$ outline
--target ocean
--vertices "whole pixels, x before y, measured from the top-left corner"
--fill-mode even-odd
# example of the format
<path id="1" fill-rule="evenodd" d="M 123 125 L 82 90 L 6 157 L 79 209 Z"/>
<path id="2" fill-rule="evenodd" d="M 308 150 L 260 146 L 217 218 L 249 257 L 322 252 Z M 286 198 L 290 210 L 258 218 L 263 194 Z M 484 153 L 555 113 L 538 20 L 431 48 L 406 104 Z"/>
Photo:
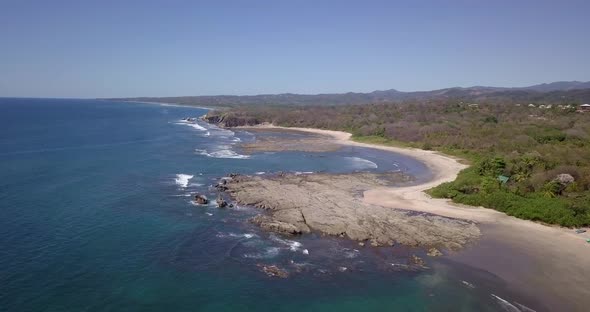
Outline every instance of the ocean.
<path id="1" fill-rule="evenodd" d="M 402 171 L 420 180 L 430 177 L 427 167 L 409 157 L 358 147 L 347 147 L 335 152 L 266 152 L 247 155 L 240 152 L 239 143 L 253 140 L 256 134 L 222 129 L 202 122 L 188 123 L 181 118 L 205 115 L 206 109 L 157 104 L 65 99 L 4 99 L 0 100 L 0 311 L 384 311 L 518 311 L 517 306 L 503 301 L 524 302 L 517 295 L 507 290 L 505 283 L 491 275 L 443 258 L 425 258 L 430 269 L 404 270 L 408 255 L 422 251 L 399 246 L 388 248 L 363 247 L 344 239 L 313 234 L 288 238 L 262 232 L 245 220 L 260 212 L 254 208 L 239 206 L 227 209 L 192 205 L 191 197 L 200 192 L 215 198 L 211 185 L 229 173 L 270 174 L 281 171 L 311 174 L 315 172 Z M 261 272 L 260 265 L 277 265 L 287 268 L 292 275 L 287 279 L 271 278 Z"/>

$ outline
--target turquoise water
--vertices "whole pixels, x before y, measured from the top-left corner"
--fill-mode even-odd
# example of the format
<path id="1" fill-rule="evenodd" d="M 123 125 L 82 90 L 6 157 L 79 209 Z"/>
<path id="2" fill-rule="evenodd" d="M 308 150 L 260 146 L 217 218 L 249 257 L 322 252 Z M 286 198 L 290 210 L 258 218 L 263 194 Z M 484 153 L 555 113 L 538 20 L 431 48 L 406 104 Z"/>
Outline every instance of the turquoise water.
<path id="1" fill-rule="evenodd" d="M 253 139 L 253 134 L 219 129 L 205 124 L 191 125 L 181 122 L 181 118 L 202 116 L 206 110 L 194 108 L 87 100 L 28 99 L 0 99 L 0 310 L 5 311 L 488 311 L 508 310 L 491 293 L 512 300 L 520 299 L 505 290 L 502 282 L 489 275 L 443 260 L 428 259 L 431 270 L 404 272 L 392 264 L 406 264 L 408 254 L 423 252 L 400 247 L 378 249 L 359 246 L 346 240 L 310 235 L 289 239 L 263 233 L 244 220 L 258 212 L 248 207 L 220 210 L 212 206 L 198 207 L 190 203 L 190 195 L 200 191 L 215 196 L 208 187 L 219 178 L 231 172 L 250 174 L 284 171 L 314 172 L 387 171 L 403 171 L 416 177 L 417 181 L 428 178 L 429 173 L 425 166 L 409 158 L 363 148 L 349 148 L 329 153 L 263 153 L 247 156 L 241 154 L 236 143 Z M 290 270 L 291 278 L 274 280 L 260 272 L 258 264 L 275 264 Z"/>

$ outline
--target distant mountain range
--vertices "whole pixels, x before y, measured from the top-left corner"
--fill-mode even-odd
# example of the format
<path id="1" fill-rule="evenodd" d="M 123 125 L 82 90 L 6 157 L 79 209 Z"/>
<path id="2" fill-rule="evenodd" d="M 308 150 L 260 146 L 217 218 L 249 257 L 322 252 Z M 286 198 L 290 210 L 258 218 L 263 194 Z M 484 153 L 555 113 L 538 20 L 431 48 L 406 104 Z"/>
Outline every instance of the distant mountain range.
<path id="1" fill-rule="evenodd" d="M 109 99 L 113 100 L 171 103 L 200 106 L 226 106 L 260 104 L 289 105 L 333 105 L 356 104 L 367 104 L 385 102 L 458 100 L 477 102 L 516 103 L 590 103 L 590 82 L 568 81 L 556 82 L 517 88 L 477 86 L 465 88 L 457 87 L 428 91 L 403 92 L 394 89 L 364 93 L 315 94 L 317 95 L 293 94 L 289 93 L 283 94 L 272 94 L 245 96 L 222 95 L 212 96 L 149 97 L 123 98 Z"/>

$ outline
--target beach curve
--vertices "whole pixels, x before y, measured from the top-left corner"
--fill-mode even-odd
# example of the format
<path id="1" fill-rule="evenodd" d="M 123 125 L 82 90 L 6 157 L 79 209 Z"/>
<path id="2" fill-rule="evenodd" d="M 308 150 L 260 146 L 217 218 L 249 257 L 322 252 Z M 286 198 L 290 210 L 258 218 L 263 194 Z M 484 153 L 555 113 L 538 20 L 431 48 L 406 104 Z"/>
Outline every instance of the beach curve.
<path id="1" fill-rule="evenodd" d="M 449 256 L 453 260 L 488 271 L 502 278 L 513 288 L 523 290 L 541 301 L 551 310 L 583 310 L 590 302 L 590 266 L 586 265 L 590 257 L 590 246 L 584 241 L 590 237 L 589 233 L 576 234 L 570 229 L 516 218 L 492 209 L 452 203 L 449 199 L 431 198 L 425 191 L 442 183 L 455 180 L 460 171 L 468 167 L 461 159 L 442 154 L 438 152 L 357 142 L 353 141 L 349 132 L 309 128 L 283 127 L 266 124 L 252 127 L 263 129 L 280 129 L 298 131 L 328 136 L 335 142 L 342 145 L 372 148 L 409 156 L 424 163 L 432 171 L 432 178 L 419 184 L 405 187 L 378 187 L 364 192 L 363 199 L 367 203 L 384 207 L 432 213 L 442 216 L 474 221 L 484 226 L 483 235 L 494 242 L 494 246 L 513 251 L 512 255 L 499 253 L 492 255 L 488 252 L 482 252 L 483 247 L 476 246 Z M 511 261 L 512 257 L 520 257 L 524 261 Z M 536 285 L 531 290 L 530 285 Z"/>

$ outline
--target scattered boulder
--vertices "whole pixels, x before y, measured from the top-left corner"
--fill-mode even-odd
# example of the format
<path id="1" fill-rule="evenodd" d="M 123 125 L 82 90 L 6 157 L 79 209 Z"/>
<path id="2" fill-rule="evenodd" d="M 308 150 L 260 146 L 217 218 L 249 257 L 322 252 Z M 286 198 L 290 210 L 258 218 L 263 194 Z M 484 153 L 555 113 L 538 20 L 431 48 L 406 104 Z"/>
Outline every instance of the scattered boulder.
<path id="1" fill-rule="evenodd" d="M 566 173 L 562 173 L 557 175 L 554 180 L 562 185 L 566 186 L 574 182 L 575 182 L 575 178 L 571 175 Z"/>
<path id="2" fill-rule="evenodd" d="M 228 205 L 226 201 L 220 196 L 218 196 L 216 200 L 217 206 L 219 208 L 224 208 Z"/>
<path id="3" fill-rule="evenodd" d="M 201 194 L 196 194 L 194 200 L 197 204 L 203 205 L 208 204 L 209 201 L 208 200 L 206 196 Z"/>
<path id="4" fill-rule="evenodd" d="M 423 267 L 425 267 L 425 261 L 421 258 L 415 255 L 411 255 L 411 256 L 408 260 L 409 264 L 412 265 Z"/>
<path id="5" fill-rule="evenodd" d="M 441 256 L 444 254 L 437 249 L 433 247 L 434 248 L 430 248 L 427 253 L 428 256 L 433 257 Z"/>
<path id="6" fill-rule="evenodd" d="M 268 265 L 258 264 L 258 266 L 261 270 L 263 272 L 269 276 L 270 277 L 288 278 L 289 274 L 286 270 L 282 269 L 275 265 Z"/>

